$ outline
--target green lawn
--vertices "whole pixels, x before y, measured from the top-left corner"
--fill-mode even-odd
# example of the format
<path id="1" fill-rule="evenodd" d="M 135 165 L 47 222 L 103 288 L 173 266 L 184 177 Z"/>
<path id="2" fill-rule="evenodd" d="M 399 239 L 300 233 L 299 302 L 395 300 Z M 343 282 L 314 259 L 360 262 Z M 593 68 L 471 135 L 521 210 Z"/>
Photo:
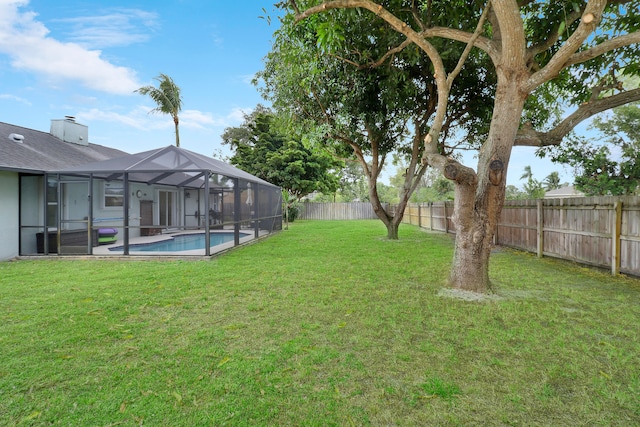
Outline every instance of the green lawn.
<path id="1" fill-rule="evenodd" d="M 295 222 L 288 230 L 210 261 L 183 261 L 47 260 L 0 263 L 0 426 L 221 426 L 313 426 L 388 425 L 409 426 L 490 425 L 553 426 L 640 425 L 640 282 L 567 263 L 507 250 L 496 251 L 490 272 L 500 297 L 484 302 L 469 302 L 441 295 L 454 249 L 449 235 L 426 233 L 408 225 L 400 229 L 401 241 L 384 241 L 385 229 L 379 221 Z"/>

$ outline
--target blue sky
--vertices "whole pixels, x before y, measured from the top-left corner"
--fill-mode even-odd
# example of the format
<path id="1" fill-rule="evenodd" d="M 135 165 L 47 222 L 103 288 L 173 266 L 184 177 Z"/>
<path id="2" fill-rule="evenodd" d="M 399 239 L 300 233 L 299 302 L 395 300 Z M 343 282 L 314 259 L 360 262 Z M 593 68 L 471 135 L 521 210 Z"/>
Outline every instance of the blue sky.
<path id="1" fill-rule="evenodd" d="M 262 68 L 264 56 L 270 51 L 272 35 L 277 24 L 272 0 L 184 0 L 132 1 L 110 0 L 0 0 L 0 121 L 48 132 L 51 120 L 75 115 L 77 122 L 89 126 L 89 141 L 133 153 L 175 144 L 172 120 L 168 116 L 148 113 L 155 105 L 150 99 L 132 91 L 144 85 L 157 83 L 152 79 L 160 73 L 170 75 L 181 89 L 184 102 L 180 126 L 181 147 L 207 155 L 220 151 L 229 154 L 221 144 L 221 135 L 226 127 L 240 125 L 244 113 L 248 113 L 259 103 L 265 104 L 250 79 Z M 515 148 L 509 169 L 508 184 L 523 185 L 519 178 L 525 166 L 530 164 L 536 178 L 541 180 L 552 171 L 559 171 L 564 181 L 572 181 L 570 171 L 549 161 L 537 159 L 530 148 Z M 265 20 L 263 8 L 274 17 L 270 24 Z M 465 164 L 476 167 L 472 159 Z"/>
<path id="2" fill-rule="evenodd" d="M 147 113 L 155 106 L 150 99 L 132 92 L 143 85 L 158 84 L 152 79 L 162 72 L 171 76 L 182 91 L 184 105 L 180 118 L 181 147 L 207 155 L 220 148 L 220 136 L 226 127 L 241 124 L 243 112 L 250 112 L 262 99 L 250 81 L 262 65 L 262 59 L 270 49 L 271 36 L 275 28 L 259 17 L 264 14 L 262 8 L 273 14 L 271 1 L 249 0 L 236 1 L 220 0 L 129 1 L 112 0 L 103 1 L 0 0 L 0 121 L 44 131 L 49 131 L 50 120 L 70 115 L 89 127 L 90 142 L 115 147 L 131 153 L 174 144 L 173 124 L 169 116 Z"/>

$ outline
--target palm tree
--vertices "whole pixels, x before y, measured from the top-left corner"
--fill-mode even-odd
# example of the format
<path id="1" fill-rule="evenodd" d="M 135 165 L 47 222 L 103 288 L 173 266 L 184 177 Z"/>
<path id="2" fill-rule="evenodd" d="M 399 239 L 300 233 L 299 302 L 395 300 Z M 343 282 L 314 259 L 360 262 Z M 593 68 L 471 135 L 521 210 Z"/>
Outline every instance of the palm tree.
<path id="1" fill-rule="evenodd" d="M 544 179 L 543 183 L 547 191 L 558 189 L 561 187 L 559 173 L 555 171 L 551 173 Z"/>
<path id="2" fill-rule="evenodd" d="M 521 179 L 519 180 L 526 179 L 529 181 L 533 178 L 532 170 L 530 165 L 526 165 L 528 166 L 525 166 L 523 175 L 519 178 Z"/>
<path id="3" fill-rule="evenodd" d="M 153 79 L 159 82 L 159 88 L 150 85 L 139 88 L 135 92 L 145 95 L 149 95 L 156 103 L 159 106 L 150 111 L 153 112 L 158 112 L 171 115 L 175 124 L 176 146 L 180 146 L 178 125 L 179 127 L 179 119 L 178 114 L 181 110 L 182 106 L 182 99 L 180 93 L 180 89 L 170 77 L 162 73 L 157 77 Z"/>

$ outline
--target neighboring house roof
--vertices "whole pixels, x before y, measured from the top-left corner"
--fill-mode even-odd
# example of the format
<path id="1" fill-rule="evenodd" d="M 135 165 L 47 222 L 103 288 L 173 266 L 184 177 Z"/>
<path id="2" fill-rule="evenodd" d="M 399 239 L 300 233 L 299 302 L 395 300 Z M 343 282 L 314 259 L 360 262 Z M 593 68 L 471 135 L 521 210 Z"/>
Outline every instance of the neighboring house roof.
<path id="1" fill-rule="evenodd" d="M 49 133 L 0 122 L 0 170 L 46 172 L 126 155 L 123 151 L 95 144 L 82 145 L 65 142 Z M 9 137 L 13 134 L 21 135 L 25 138 L 18 142 Z"/>
<path id="2" fill-rule="evenodd" d="M 84 164 L 55 171 L 64 174 L 92 174 L 99 177 L 115 179 L 126 171 L 132 181 L 160 184 L 197 187 L 201 186 L 203 172 L 207 172 L 219 174 L 231 178 L 237 178 L 270 186 L 275 186 L 242 170 L 218 160 L 174 146 L 169 146 L 162 148 L 102 161 Z"/>
<path id="3" fill-rule="evenodd" d="M 548 199 L 549 198 L 562 198 L 581 197 L 585 197 L 584 193 L 579 191 L 572 186 L 568 186 L 558 189 L 545 192 L 544 198 Z"/>

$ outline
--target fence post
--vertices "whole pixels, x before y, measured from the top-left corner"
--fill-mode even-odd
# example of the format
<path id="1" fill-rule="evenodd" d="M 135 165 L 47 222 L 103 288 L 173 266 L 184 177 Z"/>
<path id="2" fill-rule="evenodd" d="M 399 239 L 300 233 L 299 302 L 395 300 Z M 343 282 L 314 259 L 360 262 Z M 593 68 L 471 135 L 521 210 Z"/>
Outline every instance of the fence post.
<path id="1" fill-rule="evenodd" d="M 498 219 L 493 237 L 493 245 L 495 246 L 499 245 L 499 238 L 498 233 L 499 235 L 499 230 L 501 222 L 502 213 L 501 213 L 499 218 Z"/>
<path id="2" fill-rule="evenodd" d="M 613 206 L 614 212 L 614 223 L 612 229 L 612 252 L 611 261 L 612 275 L 617 275 L 620 273 L 621 259 L 621 242 L 620 235 L 621 237 L 622 214 L 622 201 L 616 201 Z"/>
<path id="3" fill-rule="evenodd" d="M 430 226 L 430 230 L 433 231 L 433 202 L 429 202 L 429 208 Z"/>
<path id="4" fill-rule="evenodd" d="M 445 233 L 448 233 L 448 225 L 447 208 L 447 202 L 445 201 L 443 202 L 444 210 L 444 217 L 445 229 Z"/>
<path id="5" fill-rule="evenodd" d="M 422 228 L 422 220 L 421 222 L 422 217 L 421 208 L 421 203 L 418 203 L 418 224 L 419 228 Z"/>
<path id="6" fill-rule="evenodd" d="M 537 203 L 537 254 L 538 258 L 542 258 L 544 249 L 544 219 L 543 200 L 538 198 Z"/>

